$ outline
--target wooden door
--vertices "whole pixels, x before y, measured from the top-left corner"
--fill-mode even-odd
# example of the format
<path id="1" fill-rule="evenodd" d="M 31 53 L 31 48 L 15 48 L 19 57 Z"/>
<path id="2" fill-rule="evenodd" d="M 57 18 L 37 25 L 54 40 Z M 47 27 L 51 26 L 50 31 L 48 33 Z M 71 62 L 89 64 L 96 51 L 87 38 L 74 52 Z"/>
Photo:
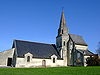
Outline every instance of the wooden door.
<path id="1" fill-rule="evenodd" d="M 46 60 L 43 60 L 42 62 L 42 66 L 45 67 L 46 67 Z"/>

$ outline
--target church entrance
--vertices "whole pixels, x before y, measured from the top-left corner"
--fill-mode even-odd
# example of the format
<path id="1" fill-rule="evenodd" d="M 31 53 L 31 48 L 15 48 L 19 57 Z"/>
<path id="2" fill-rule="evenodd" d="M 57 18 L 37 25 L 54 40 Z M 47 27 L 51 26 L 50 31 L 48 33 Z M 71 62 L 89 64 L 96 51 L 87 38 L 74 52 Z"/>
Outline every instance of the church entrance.
<path id="1" fill-rule="evenodd" d="M 7 65 L 7 66 L 11 66 L 12 62 L 12 58 L 8 58 Z"/>
<path id="2" fill-rule="evenodd" d="M 43 60 L 42 62 L 42 66 L 45 67 L 46 67 L 46 60 Z"/>

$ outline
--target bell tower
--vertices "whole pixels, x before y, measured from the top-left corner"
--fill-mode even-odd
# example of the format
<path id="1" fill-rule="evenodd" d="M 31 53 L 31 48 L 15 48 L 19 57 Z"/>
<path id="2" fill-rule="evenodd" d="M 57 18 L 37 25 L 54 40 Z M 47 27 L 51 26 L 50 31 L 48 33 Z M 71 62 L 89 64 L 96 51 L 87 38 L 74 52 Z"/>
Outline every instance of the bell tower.
<path id="1" fill-rule="evenodd" d="M 56 46 L 58 51 L 59 51 L 61 58 L 65 59 L 64 60 L 64 63 L 66 67 L 67 65 L 67 43 L 69 39 L 68 30 L 67 25 L 66 27 L 66 22 L 64 14 L 64 11 L 62 11 L 60 22 L 59 29 L 58 30 L 58 34 L 56 38 Z"/>

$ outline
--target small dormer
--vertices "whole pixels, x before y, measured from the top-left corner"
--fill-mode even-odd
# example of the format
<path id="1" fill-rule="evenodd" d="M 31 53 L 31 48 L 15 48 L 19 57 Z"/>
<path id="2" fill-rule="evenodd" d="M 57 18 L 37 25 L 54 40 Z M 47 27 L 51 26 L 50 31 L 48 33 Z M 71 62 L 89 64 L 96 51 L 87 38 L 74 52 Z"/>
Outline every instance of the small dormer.
<path id="1" fill-rule="evenodd" d="M 25 62 L 30 63 L 32 60 L 33 55 L 32 54 L 28 52 L 28 53 L 25 54 Z"/>
<path id="2" fill-rule="evenodd" d="M 56 55 L 52 55 L 51 57 L 52 63 L 56 63 L 57 59 L 57 56 Z"/>

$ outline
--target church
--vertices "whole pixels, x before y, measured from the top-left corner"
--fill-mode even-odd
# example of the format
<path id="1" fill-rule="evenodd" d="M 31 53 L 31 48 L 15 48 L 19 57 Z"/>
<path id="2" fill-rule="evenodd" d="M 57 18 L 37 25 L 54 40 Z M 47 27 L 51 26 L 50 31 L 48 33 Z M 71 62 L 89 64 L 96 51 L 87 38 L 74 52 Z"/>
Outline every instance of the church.
<path id="1" fill-rule="evenodd" d="M 56 44 L 49 44 L 36 42 L 20 40 L 14 40 L 13 43 L 12 48 L 9 50 L 5 50 L 7 51 L 0 52 L 0 66 L 6 66 L 22 68 L 23 67 L 60 67 L 77 66 L 84 66 L 88 65 L 86 63 L 86 58 L 91 56 L 92 55 L 94 54 L 92 52 L 88 50 L 88 46 L 82 37 L 82 36 L 74 34 L 70 34 L 68 31 L 68 27 L 67 27 L 65 18 L 64 13 L 64 11 L 62 11 L 61 15 L 60 24 L 58 29 L 58 33 L 56 39 Z"/>

